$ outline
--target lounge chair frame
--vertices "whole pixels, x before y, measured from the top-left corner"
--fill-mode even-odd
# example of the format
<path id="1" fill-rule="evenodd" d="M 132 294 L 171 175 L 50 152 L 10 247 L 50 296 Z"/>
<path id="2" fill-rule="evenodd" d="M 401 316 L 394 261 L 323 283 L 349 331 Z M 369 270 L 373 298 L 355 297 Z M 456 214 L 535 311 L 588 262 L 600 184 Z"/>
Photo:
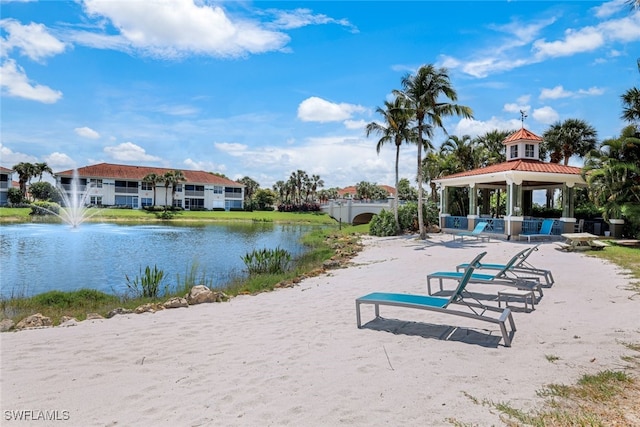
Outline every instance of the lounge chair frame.
<path id="1" fill-rule="evenodd" d="M 487 306 L 477 301 L 473 302 L 465 299 L 465 288 L 473 272 L 473 267 L 469 267 L 462 276 L 456 289 L 449 298 L 443 297 L 407 294 L 375 292 L 355 299 L 357 327 L 362 328 L 360 305 L 364 304 L 370 304 L 374 305 L 375 318 L 380 318 L 380 305 L 419 309 L 444 313 L 484 321 L 499 325 L 505 347 L 511 347 L 511 335 L 516 329 L 511 309 Z M 449 308 L 452 304 L 466 306 L 470 311 L 453 310 Z M 485 316 L 486 311 L 501 313 L 498 317 Z M 478 260 L 487 253 L 482 252 L 474 261 Z M 507 327 L 507 321 L 509 325 L 510 331 Z"/>
<path id="2" fill-rule="evenodd" d="M 476 224 L 475 228 L 471 231 L 464 231 L 457 233 L 453 235 L 453 239 L 455 242 L 456 237 L 460 237 L 460 241 L 463 242 L 465 236 L 468 237 L 474 237 L 482 241 L 487 240 L 485 241 L 490 241 L 490 236 L 486 235 L 487 234 L 482 234 L 489 223 L 482 221 Z"/>
<path id="3" fill-rule="evenodd" d="M 532 238 L 548 238 L 552 237 L 552 229 L 555 221 L 552 219 L 545 219 L 542 223 L 539 233 L 534 233 L 528 234 L 524 233 L 519 235 L 519 240 L 526 236 L 528 242 L 530 242 Z"/>
<path id="4" fill-rule="evenodd" d="M 532 247 L 529 247 L 521 251 L 515 256 L 517 259 L 509 271 L 517 275 L 522 274 L 526 275 L 531 274 L 543 277 L 545 280 L 547 287 L 551 287 L 555 282 L 551 271 L 549 270 L 537 268 L 528 262 L 528 258 L 533 252 L 538 250 L 539 244 Z M 474 268 L 477 270 L 502 270 L 505 268 L 505 264 L 486 263 L 480 263 Z M 456 271 L 461 272 L 470 264 L 464 263 L 456 266 Z"/>

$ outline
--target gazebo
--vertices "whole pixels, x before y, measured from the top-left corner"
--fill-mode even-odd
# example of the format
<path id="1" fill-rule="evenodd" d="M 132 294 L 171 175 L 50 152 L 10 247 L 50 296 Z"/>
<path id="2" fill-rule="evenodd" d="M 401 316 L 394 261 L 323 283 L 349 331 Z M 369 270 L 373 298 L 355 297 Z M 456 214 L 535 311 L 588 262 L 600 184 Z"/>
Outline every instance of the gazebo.
<path id="1" fill-rule="evenodd" d="M 505 235 L 507 239 L 524 232 L 536 232 L 543 221 L 532 217 L 533 199 L 533 190 L 561 189 L 562 195 L 562 216 L 555 221 L 552 233 L 557 235 L 567 232 L 573 232 L 576 221 L 574 214 L 574 199 L 576 187 L 586 186 L 579 167 L 544 162 L 539 159 L 539 146 L 543 139 L 523 127 L 505 139 L 507 161 L 501 163 L 450 175 L 434 180 L 440 186 L 440 226 L 444 229 L 460 229 L 471 230 L 480 219 L 489 223 L 487 231 Z M 451 216 L 448 193 L 452 187 L 469 187 L 469 215 L 462 217 Z M 503 218 L 498 215 L 490 215 L 489 196 L 491 190 L 506 191 L 506 213 Z M 482 205 L 478 206 L 478 195 L 482 194 Z"/>

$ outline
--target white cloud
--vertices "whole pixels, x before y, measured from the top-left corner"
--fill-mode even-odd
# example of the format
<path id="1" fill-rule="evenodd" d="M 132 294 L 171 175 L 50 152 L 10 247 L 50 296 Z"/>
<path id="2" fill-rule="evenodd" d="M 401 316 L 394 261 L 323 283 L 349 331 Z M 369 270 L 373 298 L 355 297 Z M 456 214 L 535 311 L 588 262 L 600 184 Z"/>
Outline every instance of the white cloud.
<path id="1" fill-rule="evenodd" d="M 364 131 L 365 128 L 368 122 L 364 120 L 345 120 L 344 123 L 346 129 L 351 130 L 360 130 Z"/>
<path id="2" fill-rule="evenodd" d="M 606 18 L 610 16 L 627 7 L 627 0 L 615 0 L 607 2 L 593 8 L 596 16 L 600 18 Z"/>
<path id="3" fill-rule="evenodd" d="M 112 37 L 104 35 L 96 38 L 94 34 L 78 32 L 73 37 L 79 42 L 98 47 L 121 48 L 125 45 L 129 48 L 155 57 L 174 58 L 190 54 L 220 57 L 236 57 L 282 49 L 290 40 L 289 36 L 281 32 L 264 29 L 260 23 L 247 20 L 233 19 L 220 7 L 206 4 L 199 1 L 187 0 L 119 1 L 84 0 L 84 9 L 89 16 L 100 18 L 107 18 L 120 34 Z"/>
<path id="4" fill-rule="evenodd" d="M 100 134 L 96 131 L 88 127 L 80 127 L 74 129 L 75 133 L 80 136 L 85 138 L 92 139 L 96 139 L 100 138 Z"/>
<path id="5" fill-rule="evenodd" d="M 528 112 L 531 107 L 528 105 L 517 103 L 508 103 L 504 105 L 503 109 L 505 112 L 514 113 L 519 113 L 522 111 Z"/>
<path id="6" fill-rule="evenodd" d="M 605 92 L 603 89 L 596 87 L 592 87 L 588 89 L 580 89 L 575 92 L 565 90 L 561 84 L 551 89 L 543 88 L 541 91 L 539 98 L 540 100 L 549 99 L 573 98 L 581 96 L 594 96 L 601 95 Z"/>
<path id="7" fill-rule="evenodd" d="M 115 146 L 109 146 L 104 148 L 104 152 L 115 160 L 122 161 L 160 161 L 159 157 L 154 156 L 147 154 L 143 148 L 130 142 L 126 142 Z"/>
<path id="8" fill-rule="evenodd" d="M 546 106 L 534 110 L 532 114 L 534 119 L 537 121 L 547 125 L 553 124 L 554 122 L 558 121 L 559 115 L 552 107 Z"/>
<path id="9" fill-rule="evenodd" d="M 593 27 L 587 27 L 577 30 L 567 29 L 563 40 L 548 42 L 543 39 L 537 40 L 533 45 L 533 49 L 537 57 L 541 58 L 552 57 L 569 56 L 576 53 L 593 51 L 604 45 L 605 41 L 601 31 Z"/>
<path id="10" fill-rule="evenodd" d="M 336 24 L 347 27 L 354 33 L 358 32 L 357 28 L 351 24 L 348 20 L 342 19 L 338 20 L 327 16 L 323 14 L 314 14 L 310 9 L 299 8 L 292 11 L 276 10 L 271 10 L 271 12 L 275 14 L 277 18 L 272 24 L 274 27 L 284 29 L 295 29 L 310 25 Z"/>
<path id="11" fill-rule="evenodd" d="M 65 44 L 50 34 L 45 26 L 41 24 L 31 23 L 27 25 L 23 25 L 19 22 L 13 19 L 4 19 L 0 21 L 0 27 L 8 33 L 7 37 L 3 39 L 3 56 L 8 53 L 11 49 L 16 48 L 24 55 L 35 61 L 39 61 L 47 57 L 56 55 L 65 51 Z"/>
<path id="12" fill-rule="evenodd" d="M 351 118 L 354 113 L 366 111 L 366 108 L 358 105 L 344 103 L 336 104 L 317 97 L 310 97 L 300 103 L 298 110 L 298 118 L 303 121 L 308 122 L 319 122 L 323 123 L 330 122 L 343 121 Z"/>
<path id="13" fill-rule="evenodd" d="M 226 170 L 226 166 L 212 162 L 208 161 L 196 161 L 190 158 L 186 158 L 183 162 L 186 168 L 192 170 L 199 170 L 211 172 L 222 173 Z"/>
<path id="14" fill-rule="evenodd" d="M 214 147 L 219 150 L 233 156 L 238 156 L 244 154 L 248 148 L 248 146 L 243 144 L 235 143 L 229 143 L 224 142 L 220 143 L 214 143 Z"/>
<path id="15" fill-rule="evenodd" d="M 70 157 L 66 154 L 57 152 L 55 152 L 44 157 L 45 162 L 55 171 L 60 170 L 68 169 L 76 167 L 76 162 Z"/>
<path id="16" fill-rule="evenodd" d="M 7 59 L 0 67 L 0 77 L 1 75 L 0 85 L 2 92 L 10 96 L 46 103 L 56 103 L 62 96 L 62 92 L 54 90 L 46 86 L 37 84 L 31 84 L 23 69 L 19 66 L 11 59 Z"/>
<path id="17" fill-rule="evenodd" d="M 10 168 L 16 164 L 23 162 L 35 163 L 39 161 L 37 158 L 31 155 L 23 153 L 15 152 L 9 148 L 0 143 L 0 156 L 1 164 L 5 167 Z"/>
<path id="18" fill-rule="evenodd" d="M 455 126 L 453 134 L 458 135 L 468 135 L 472 137 L 483 135 L 488 132 L 496 130 L 505 131 L 512 131 L 521 128 L 521 121 L 518 119 L 513 119 L 505 120 L 492 116 L 489 120 L 485 121 L 464 118 L 460 120 L 456 126 Z"/>

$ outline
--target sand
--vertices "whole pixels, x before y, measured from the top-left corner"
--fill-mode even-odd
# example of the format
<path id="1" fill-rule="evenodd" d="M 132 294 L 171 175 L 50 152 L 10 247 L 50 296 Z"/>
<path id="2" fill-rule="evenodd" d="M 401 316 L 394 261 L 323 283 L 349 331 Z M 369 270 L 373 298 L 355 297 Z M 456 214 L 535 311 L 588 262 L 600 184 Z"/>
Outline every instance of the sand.
<path id="1" fill-rule="evenodd" d="M 482 426 L 501 425 L 498 412 L 481 401 L 503 402 L 526 411 L 543 403 L 535 393 L 549 383 L 573 384 L 582 374 L 625 367 L 620 355 L 630 353 L 623 343 L 640 343 L 639 298 L 628 288 L 629 280 L 616 266 L 580 253 L 561 253 L 552 242 L 545 242 L 529 257 L 533 265 L 552 270 L 557 283 L 546 289 L 534 312 L 522 312 L 514 302 L 514 316 L 517 328 L 510 348 L 504 346 L 497 325 L 449 315 L 403 308 L 382 307 L 382 320 L 374 320 L 373 306 L 363 306 L 364 329 L 356 328 L 355 298 L 374 291 L 426 293 L 426 273 L 453 269 L 456 264 L 471 260 L 478 252 L 487 251 L 486 262 L 504 262 L 528 244 L 502 241 L 451 243 L 451 236 L 436 235 L 423 242 L 412 237 L 364 238 L 365 247 L 349 267 L 304 280 L 297 287 L 251 296 L 239 296 L 226 303 L 206 304 L 148 314 L 117 316 L 111 319 L 80 322 L 77 326 L 40 329 L 0 334 L 2 425 L 154 426 L 307 426 L 452 425 L 450 420 Z M 43 416 L 39 411 L 57 411 L 59 422 L 15 422 L 13 411 L 31 411 L 27 416 Z M 468 289 L 494 306 L 498 287 L 492 285 L 470 285 Z"/>

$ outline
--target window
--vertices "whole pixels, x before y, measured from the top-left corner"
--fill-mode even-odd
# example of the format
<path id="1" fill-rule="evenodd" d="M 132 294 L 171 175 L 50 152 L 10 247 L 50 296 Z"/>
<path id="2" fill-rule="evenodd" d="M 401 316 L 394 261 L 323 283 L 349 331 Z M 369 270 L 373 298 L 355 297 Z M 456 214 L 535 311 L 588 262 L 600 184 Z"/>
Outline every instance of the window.
<path id="1" fill-rule="evenodd" d="M 141 206 L 144 207 L 148 207 L 153 205 L 153 203 L 152 198 L 141 198 Z"/>
<path id="2" fill-rule="evenodd" d="M 526 144 L 525 147 L 525 157 L 532 158 L 534 157 L 534 145 L 532 144 Z"/>
<path id="3" fill-rule="evenodd" d="M 144 180 L 141 184 L 141 189 L 144 191 L 149 191 L 153 190 L 153 184 L 149 182 L 144 182 Z M 144 207 L 144 204 L 143 205 Z"/>
<path id="4" fill-rule="evenodd" d="M 182 184 L 176 184 L 176 192 L 182 192 L 182 188 L 183 188 Z"/>
<path id="5" fill-rule="evenodd" d="M 115 202 L 116 206 L 127 206 L 133 208 L 138 208 L 138 197 L 136 196 L 115 196 Z"/>
<path id="6" fill-rule="evenodd" d="M 102 188 L 103 184 L 103 183 L 102 179 L 90 179 L 89 182 L 90 186 L 94 188 Z"/>
<path id="7" fill-rule="evenodd" d="M 134 181 L 115 181 L 115 192 L 118 193 L 137 193 L 138 191 L 138 183 Z"/>
<path id="8" fill-rule="evenodd" d="M 96 206 L 101 206 L 102 204 L 102 196 L 91 196 L 90 199 L 90 204 Z"/>
<path id="9" fill-rule="evenodd" d="M 173 207 L 182 208 L 182 200 L 180 199 L 175 199 L 177 200 L 173 200 L 173 204 L 172 205 Z"/>
<path id="10" fill-rule="evenodd" d="M 214 194 L 223 194 L 223 187 L 221 186 L 214 186 L 213 190 L 214 192 Z"/>
<path id="11" fill-rule="evenodd" d="M 510 148 L 510 158 L 517 158 L 518 156 L 518 146 L 516 145 L 512 145 Z"/>

